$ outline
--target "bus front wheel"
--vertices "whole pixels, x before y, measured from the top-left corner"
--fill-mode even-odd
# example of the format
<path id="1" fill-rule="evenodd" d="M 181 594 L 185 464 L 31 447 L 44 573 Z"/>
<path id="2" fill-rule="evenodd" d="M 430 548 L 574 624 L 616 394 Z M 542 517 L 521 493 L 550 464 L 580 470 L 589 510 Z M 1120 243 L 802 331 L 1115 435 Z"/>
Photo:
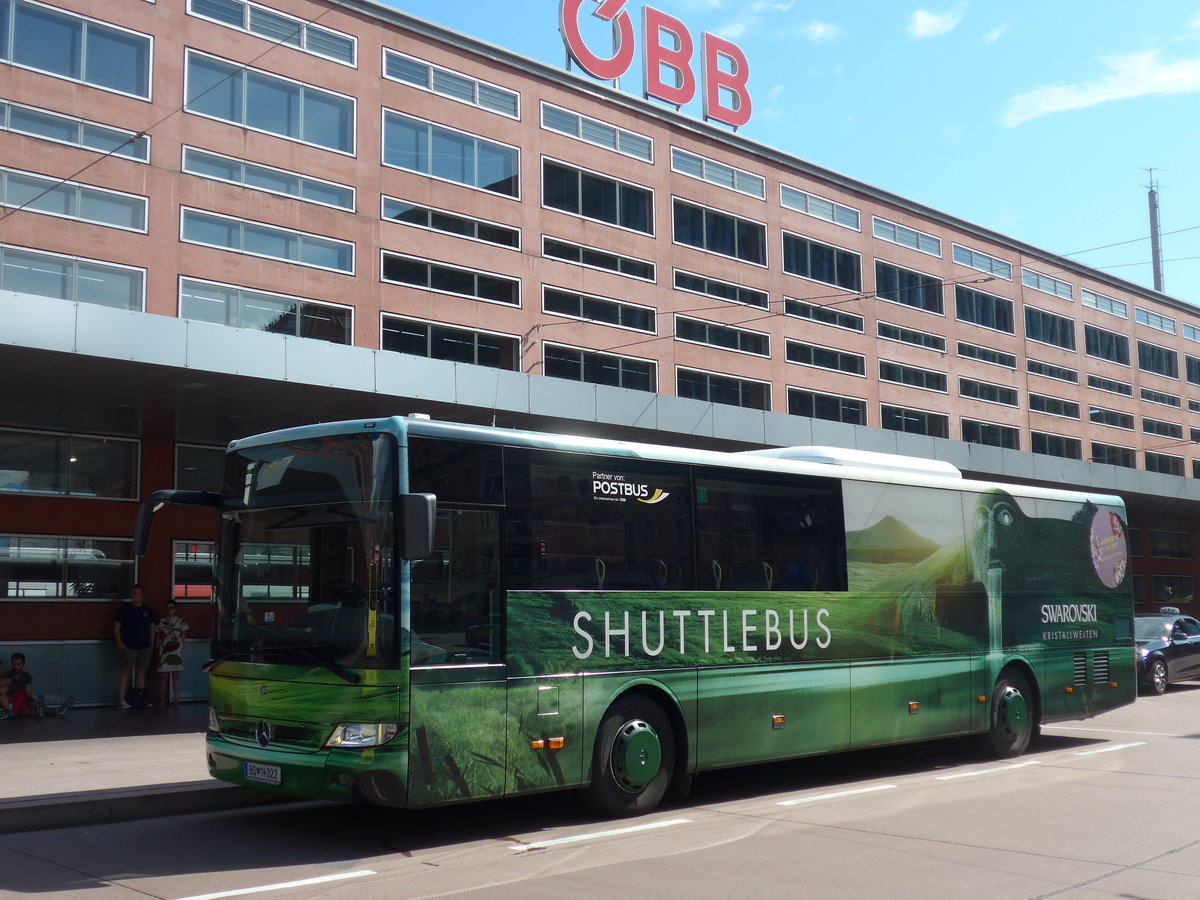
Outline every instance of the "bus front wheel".
<path id="1" fill-rule="evenodd" d="M 675 762 L 675 743 L 669 719 L 658 704 L 645 696 L 631 695 L 617 700 L 606 713 L 599 727 L 593 758 L 591 783 L 580 792 L 584 801 L 594 812 L 611 817 L 627 817 L 650 811 L 656 807 L 670 786 Z"/>
<path id="2" fill-rule="evenodd" d="M 988 731 L 981 735 L 981 741 L 984 751 L 995 758 L 1007 758 L 1019 756 L 1024 753 L 1038 729 L 1036 699 L 1026 677 L 1017 669 L 1005 669 L 998 678 L 991 699 Z"/>

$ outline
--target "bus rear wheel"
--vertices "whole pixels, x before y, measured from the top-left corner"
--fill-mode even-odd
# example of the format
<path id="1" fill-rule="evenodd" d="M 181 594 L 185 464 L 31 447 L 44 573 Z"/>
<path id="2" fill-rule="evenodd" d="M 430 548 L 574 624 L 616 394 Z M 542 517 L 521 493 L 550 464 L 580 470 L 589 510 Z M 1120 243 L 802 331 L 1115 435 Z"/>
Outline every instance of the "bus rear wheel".
<path id="1" fill-rule="evenodd" d="M 627 817 L 650 811 L 657 806 L 670 786 L 675 762 L 675 742 L 669 719 L 658 704 L 644 696 L 630 695 L 617 700 L 609 709 L 601 722 L 594 750 L 591 783 L 580 792 L 585 804 L 595 812 L 610 817 Z"/>
<path id="2" fill-rule="evenodd" d="M 1038 729 L 1036 699 L 1026 676 L 1016 669 L 1006 669 L 1000 673 L 993 691 L 990 707 L 989 728 L 981 737 L 982 748 L 987 754 L 996 758 L 1007 758 L 1019 756 L 1024 753 Z"/>

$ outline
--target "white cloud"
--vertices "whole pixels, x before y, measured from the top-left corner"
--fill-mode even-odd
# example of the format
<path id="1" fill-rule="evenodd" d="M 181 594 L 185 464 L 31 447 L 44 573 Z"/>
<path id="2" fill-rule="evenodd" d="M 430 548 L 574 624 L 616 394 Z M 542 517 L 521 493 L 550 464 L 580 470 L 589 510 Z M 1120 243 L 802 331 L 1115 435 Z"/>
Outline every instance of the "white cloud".
<path id="1" fill-rule="evenodd" d="M 922 9 L 915 11 L 912 15 L 908 29 L 909 36 L 914 39 L 922 39 L 942 36 L 953 30 L 962 20 L 966 12 L 966 6 L 961 4 L 943 13 L 937 13 Z"/>
<path id="2" fill-rule="evenodd" d="M 794 4 L 794 0 L 787 2 L 775 2 L 775 0 L 757 0 L 742 9 L 738 18 L 716 29 L 715 33 L 724 38 L 734 40 L 741 37 L 759 26 L 769 13 L 787 13 Z"/>
<path id="3" fill-rule="evenodd" d="M 793 32 L 794 36 L 808 40 L 813 43 L 820 43 L 833 41 L 841 37 L 841 28 L 833 24 L 814 20 L 810 23 L 797 29 Z"/>
<path id="4" fill-rule="evenodd" d="M 1075 84 L 1040 87 L 1012 98 L 1001 120 L 1003 125 L 1010 128 L 1045 115 L 1089 107 L 1116 100 L 1152 95 L 1165 95 L 1200 92 L 1200 56 L 1171 62 L 1162 60 L 1157 49 L 1105 57 L 1100 60 L 1108 71 L 1095 79 Z"/>
<path id="5" fill-rule="evenodd" d="M 1011 22 L 1007 22 L 994 28 L 984 38 L 985 42 L 989 44 L 994 43 L 1002 37 L 1005 32 L 1009 29 L 1012 23 Z"/>

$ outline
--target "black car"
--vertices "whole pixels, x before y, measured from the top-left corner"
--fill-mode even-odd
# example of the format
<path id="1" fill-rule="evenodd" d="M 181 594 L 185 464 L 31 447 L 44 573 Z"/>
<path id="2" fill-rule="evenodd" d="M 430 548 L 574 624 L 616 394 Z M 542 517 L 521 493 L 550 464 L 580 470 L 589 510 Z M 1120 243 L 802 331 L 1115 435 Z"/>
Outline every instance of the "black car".
<path id="1" fill-rule="evenodd" d="M 1181 615 L 1177 608 L 1163 606 L 1159 615 L 1135 617 L 1135 638 L 1137 649 L 1139 684 L 1152 693 L 1162 695 L 1170 683 L 1200 678 L 1200 621 L 1190 616 Z"/>

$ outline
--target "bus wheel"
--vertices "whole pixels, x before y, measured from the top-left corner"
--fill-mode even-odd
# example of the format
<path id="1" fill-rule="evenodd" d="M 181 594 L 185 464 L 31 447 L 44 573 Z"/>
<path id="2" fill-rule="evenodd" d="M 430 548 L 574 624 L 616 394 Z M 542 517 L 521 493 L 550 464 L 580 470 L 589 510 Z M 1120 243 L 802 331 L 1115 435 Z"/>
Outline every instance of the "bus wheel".
<path id="1" fill-rule="evenodd" d="M 655 809 L 670 785 L 675 761 L 675 743 L 669 720 L 657 703 L 641 695 L 629 695 L 618 700 L 609 709 L 601 722 L 594 751 L 591 783 L 580 792 L 584 801 L 594 812 L 611 817 L 623 817 L 637 815 Z"/>
<path id="2" fill-rule="evenodd" d="M 998 678 L 991 699 L 989 730 L 980 737 L 985 752 L 996 758 L 1006 758 L 1018 756 L 1025 752 L 1033 736 L 1038 730 L 1036 722 L 1036 701 L 1027 679 L 1021 672 L 1015 669 L 1005 669 Z"/>

